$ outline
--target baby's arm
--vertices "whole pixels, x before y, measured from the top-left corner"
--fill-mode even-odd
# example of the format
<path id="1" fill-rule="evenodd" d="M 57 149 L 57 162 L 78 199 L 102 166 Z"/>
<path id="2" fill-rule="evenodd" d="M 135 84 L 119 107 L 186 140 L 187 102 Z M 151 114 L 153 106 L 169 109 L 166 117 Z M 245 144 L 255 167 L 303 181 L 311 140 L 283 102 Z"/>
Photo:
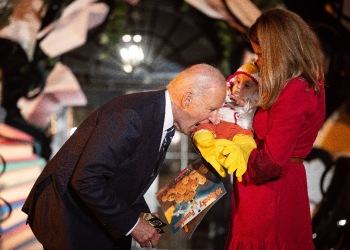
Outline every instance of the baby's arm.
<path id="1" fill-rule="evenodd" d="M 192 138 L 192 143 L 197 152 L 200 152 L 203 158 L 212 165 L 217 172 L 223 177 L 225 177 L 226 173 L 223 167 L 227 168 L 229 175 L 236 171 L 236 175 L 239 181 L 242 181 L 242 176 L 245 172 L 247 168 L 247 163 L 250 153 L 256 146 L 251 130 L 244 129 L 233 123 L 222 121 L 216 126 L 209 123 L 205 124 L 201 124 L 193 131 Z"/>
<path id="2" fill-rule="evenodd" d="M 220 113 L 218 111 L 215 118 L 210 117 L 209 120 L 212 124 L 216 125 L 220 123 L 220 122 L 223 118 L 223 115 Z"/>
<path id="3" fill-rule="evenodd" d="M 233 100 L 237 106 L 243 107 L 247 105 L 248 101 L 238 96 L 230 94 L 229 96 L 231 100 Z"/>

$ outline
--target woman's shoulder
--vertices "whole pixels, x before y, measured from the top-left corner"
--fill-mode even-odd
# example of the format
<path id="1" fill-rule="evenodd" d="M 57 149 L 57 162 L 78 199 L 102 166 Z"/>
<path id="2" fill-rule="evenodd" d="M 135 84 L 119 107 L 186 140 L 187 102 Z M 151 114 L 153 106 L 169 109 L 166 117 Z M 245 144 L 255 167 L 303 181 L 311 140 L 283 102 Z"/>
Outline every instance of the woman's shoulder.
<path id="1" fill-rule="evenodd" d="M 318 96 L 315 92 L 313 88 L 309 89 L 309 84 L 304 79 L 298 78 L 293 78 L 287 83 L 285 87 L 282 91 L 279 97 L 273 106 L 274 109 L 278 109 L 282 108 L 283 109 L 287 107 L 296 108 L 307 107 L 307 109 L 314 109 L 311 107 L 316 107 L 317 105 Z"/>
<path id="2" fill-rule="evenodd" d="M 291 90 L 295 91 L 300 90 L 306 90 L 308 88 L 309 84 L 307 81 L 302 78 L 292 78 L 288 83 L 287 81 L 285 88 L 283 89 L 287 90 L 291 91 Z"/>
<path id="3" fill-rule="evenodd" d="M 310 89 L 309 84 L 307 81 L 302 78 L 294 78 L 287 82 L 284 88 L 281 92 L 280 96 L 286 95 L 291 96 L 302 98 L 309 95 L 314 95 L 316 94 L 313 88 Z M 319 84 L 321 92 L 322 92 L 323 88 L 324 90 L 323 83 L 320 82 Z"/>
<path id="4" fill-rule="evenodd" d="M 310 88 L 309 84 L 305 79 L 301 78 L 293 78 L 287 83 L 286 83 L 285 87 L 282 91 L 281 94 L 284 92 L 291 93 L 294 95 L 300 94 L 303 95 L 315 95 L 316 93 L 313 87 Z M 324 85 L 323 81 L 320 81 L 318 84 L 321 96 L 324 94 Z"/>

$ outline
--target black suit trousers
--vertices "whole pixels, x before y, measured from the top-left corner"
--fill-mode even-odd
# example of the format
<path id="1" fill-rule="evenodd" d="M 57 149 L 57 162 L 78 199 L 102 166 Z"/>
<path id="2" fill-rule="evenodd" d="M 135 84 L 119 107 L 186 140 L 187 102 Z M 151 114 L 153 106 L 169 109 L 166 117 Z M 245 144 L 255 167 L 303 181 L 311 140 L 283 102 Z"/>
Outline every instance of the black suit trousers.
<path id="1" fill-rule="evenodd" d="M 132 238 L 129 234 L 129 236 L 123 237 L 114 242 L 114 243 L 111 249 L 109 250 L 130 250 L 131 248 Z M 43 246 L 44 250 L 50 250 L 50 249 L 44 247 Z"/>

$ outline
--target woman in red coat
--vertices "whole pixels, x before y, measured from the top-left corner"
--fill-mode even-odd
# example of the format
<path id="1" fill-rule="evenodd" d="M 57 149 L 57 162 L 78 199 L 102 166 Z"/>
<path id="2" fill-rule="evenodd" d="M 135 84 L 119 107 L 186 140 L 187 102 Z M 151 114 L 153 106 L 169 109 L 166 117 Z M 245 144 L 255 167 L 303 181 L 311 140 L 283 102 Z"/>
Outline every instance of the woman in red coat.
<path id="1" fill-rule="evenodd" d="M 259 87 L 260 95 L 259 104 L 260 108 L 255 115 L 253 123 L 257 148 L 252 151 L 249 158 L 247 169 L 241 182 L 237 181 L 233 188 L 230 229 L 225 249 L 266 249 L 303 250 L 314 249 L 305 168 L 302 161 L 310 152 L 319 130 L 324 121 L 325 115 L 325 102 L 323 78 L 323 58 L 318 39 L 314 32 L 310 28 L 299 16 L 292 12 L 280 9 L 271 9 L 261 15 L 249 31 L 249 37 L 253 48 L 258 57 L 258 65 L 260 69 L 260 82 Z"/>
<path id="2" fill-rule="evenodd" d="M 307 250 L 314 249 L 305 168 L 302 161 L 310 152 L 319 130 L 325 119 L 325 97 L 323 81 L 324 77 L 323 68 L 323 58 L 318 39 L 314 32 L 310 28 L 299 16 L 292 12 L 280 9 L 271 9 L 260 16 L 249 31 L 249 37 L 253 48 L 258 57 L 257 64 L 259 68 L 259 98 L 257 102 L 258 109 L 253 120 L 254 136 L 257 148 L 251 147 L 247 158 L 248 164 L 237 164 L 237 149 L 243 146 L 236 143 L 230 138 L 222 137 L 228 128 L 222 122 L 217 125 L 216 134 L 208 137 L 206 133 L 198 128 L 193 134 L 192 138 L 194 145 L 202 149 L 201 153 L 205 159 L 209 159 L 214 168 L 220 173 L 225 172 L 221 166 L 227 168 L 229 173 L 235 172 L 238 181 L 234 181 L 231 212 L 230 229 L 225 248 L 231 250 L 258 250 L 262 249 L 273 250 Z"/>

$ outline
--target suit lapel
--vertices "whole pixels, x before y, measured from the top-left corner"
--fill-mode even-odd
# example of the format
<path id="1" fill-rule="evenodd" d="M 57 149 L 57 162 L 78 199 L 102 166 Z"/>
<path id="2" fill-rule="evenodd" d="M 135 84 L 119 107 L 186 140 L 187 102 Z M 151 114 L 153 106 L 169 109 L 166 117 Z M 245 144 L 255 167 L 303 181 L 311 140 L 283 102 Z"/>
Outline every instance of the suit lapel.
<path id="1" fill-rule="evenodd" d="M 142 185 L 143 189 L 147 188 L 145 191 L 147 191 L 149 185 L 152 183 L 156 176 L 156 174 L 152 176 L 153 171 L 154 167 L 157 167 L 156 164 L 159 149 L 163 130 L 163 126 L 165 117 L 165 91 L 160 91 L 158 95 L 156 95 L 155 99 L 155 103 L 153 115 L 153 122 L 152 127 L 149 128 L 149 133 L 147 137 L 144 138 L 149 142 L 145 144 L 148 145 L 147 149 L 147 160 L 145 168 L 146 168 L 144 181 Z"/>

